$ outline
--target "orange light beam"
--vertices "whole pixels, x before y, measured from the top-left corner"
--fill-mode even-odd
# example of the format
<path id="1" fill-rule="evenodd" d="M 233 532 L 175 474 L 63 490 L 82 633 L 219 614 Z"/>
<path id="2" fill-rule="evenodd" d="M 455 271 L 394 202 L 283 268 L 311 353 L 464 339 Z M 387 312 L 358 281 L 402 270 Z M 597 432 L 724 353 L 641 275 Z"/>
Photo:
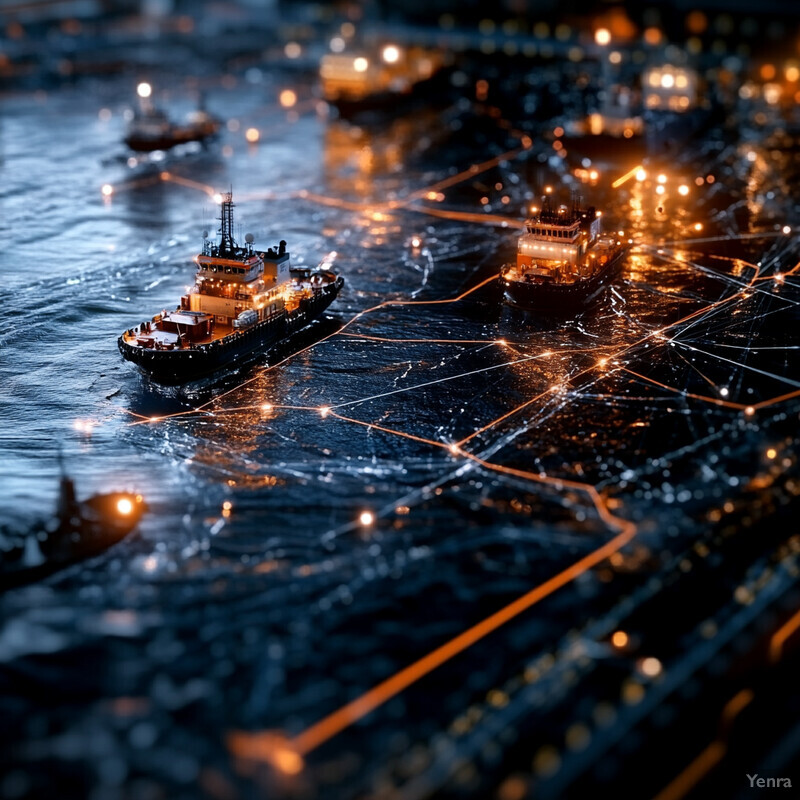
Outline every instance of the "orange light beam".
<path id="1" fill-rule="evenodd" d="M 630 170 L 626 173 L 615 180 L 610 186 L 615 189 L 622 185 L 635 176 L 638 171 L 642 169 L 642 165 L 637 165 Z"/>
<path id="2" fill-rule="evenodd" d="M 437 668 L 587 571 L 615 553 L 631 541 L 637 531 L 632 523 L 625 523 L 622 532 L 606 543 L 519 598 L 447 642 L 311 726 L 291 740 L 292 749 L 303 756 L 308 754 Z"/>
<path id="3" fill-rule="evenodd" d="M 680 800 L 688 794 L 726 755 L 728 748 L 725 741 L 719 738 L 713 741 L 675 778 L 655 796 L 654 800 Z M 725 726 L 729 726 L 738 714 L 752 702 L 754 695 L 751 689 L 743 689 L 726 704 L 722 711 L 721 720 Z"/>
<path id="4" fill-rule="evenodd" d="M 800 609 L 771 637 L 769 647 L 769 658 L 772 663 L 779 661 L 782 655 L 784 646 L 786 642 L 800 627 Z"/>

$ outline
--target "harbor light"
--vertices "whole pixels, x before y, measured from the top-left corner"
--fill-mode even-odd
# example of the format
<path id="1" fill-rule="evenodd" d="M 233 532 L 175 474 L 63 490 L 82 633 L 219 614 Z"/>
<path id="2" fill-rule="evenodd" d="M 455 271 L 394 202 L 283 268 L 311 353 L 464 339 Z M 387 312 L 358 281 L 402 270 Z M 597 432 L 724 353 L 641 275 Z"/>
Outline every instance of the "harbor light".
<path id="1" fill-rule="evenodd" d="M 260 137 L 260 133 L 257 128 L 251 127 L 246 130 L 245 135 L 246 141 L 252 144 L 259 142 Z"/>
<path id="2" fill-rule="evenodd" d="M 657 182 L 660 184 L 665 184 L 667 181 L 667 176 L 662 173 L 657 176 Z"/>
<path id="3" fill-rule="evenodd" d="M 125 516 L 129 515 L 133 510 L 133 503 L 128 497 L 124 497 L 119 499 L 117 503 L 117 511 L 121 514 Z"/>
<path id="4" fill-rule="evenodd" d="M 382 58 L 386 64 L 392 64 L 397 63 L 400 57 L 400 51 L 398 47 L 394 45 L 386 45 L 382 51 Z"/>
<path id="5" fill-rule="evenodd" d="M 627 646 L 629 642 L 629 637 L 626 632 L 621 630 L 617 630 L 612 634 L 611 641 L 613 646 L 617 648 L 621 649 Z"/>
<path id="6" fill-rule="evenodd" d="M 652 657 L 643 658 L 639 665 L 639 669 L 645 676 L 653 678 L 661 674 L 662 670 L 662 665 L 659 659 Z"/>
<path id="7" fill-rule="evenodd" d="M 297 103 L 297 95 L 292 89 L 285 89 L 280 92 L 279 99 L 280 105 L 285 108 L 291 108 Z"/>
<path id="8" fill-rule="evenodd" d="M 663 195 L 665 192 L 665 188 L 662 184 L 658 184 L 655 188 L 656 193 L 659 195 Z"/>
<path id="9" fill-rule="evenodd" d="M 698 222 L 694 224 L 694 230 L 699 232 L 703 230 L 703 227 L 702 223 Z"/>
<path id="10" fill-rule="evenodd" d="M 140 98 L 145 99 L 150 97 L 152 93 L 152 88 L 150 84 L 146 82 L 140 82 L 137 87 L 137 94 Z"/>
<path id="11" fill-rule="evenodd" d="M 110 197 L 113 193 L 113 186 L 110 184 L 103 184 L 101 191 L 104 197 Z"/>
<path id="12" fill-rule="evenodd" d="M 683 184 L 678 187 L 678 193 L 683 196 L 685 196 L 689 194 L 689 186 L 685 184 Z"/>
<path id="13" fill-rule="evenodd" d="M 411 240 L 411 244 L 412 248 L 416 249 L 420 248 L 422 242 L 420 237 L 418 236 L 413 236 Z"/>
<path id="14" fill-rule="evenodd" d="M 782 233 L 785 235 L 789 235 L 792 231 L 792 228 L 788 225 L 784 225 L 782 229 Z"/>
<path id="15" fill-rule="evenodd" d="M 353 62 L 353 67 L 355 71 L 360 73 L 365 72 L 369 68 L 369 63 L 367 59 L 363 57 L 356 57 Z"/>
<path id="16" fill-rule="evenodd" d="M 595 43 L 601 46 L 605 46 L 609 44 L 611 40 L 611 34 L 609 30 L 605 28 L 600 28 L 595 31 L 594 39 L 595 37 Z"/>
<path id="17" fill-rule="evenodd" d="M 647 177 L 647 172 L 643 168 L 636 170 L 635 177 L 638 182 L 643 182 Z"/>
<path id="18" fill-rule="evenodd" d="M 766 455 L 769 460 L 773 460 L 777 456 L 777 452 L 775 448 L 770 448 L 766 450 Z"/>
<path id="19" fill-rule="evenodd" d="M 369 526 L 373 524 L 374 520 L 374 514 L 369 511 L 362 511 L 359 517 L 359 521 L 362 526 Z"/>

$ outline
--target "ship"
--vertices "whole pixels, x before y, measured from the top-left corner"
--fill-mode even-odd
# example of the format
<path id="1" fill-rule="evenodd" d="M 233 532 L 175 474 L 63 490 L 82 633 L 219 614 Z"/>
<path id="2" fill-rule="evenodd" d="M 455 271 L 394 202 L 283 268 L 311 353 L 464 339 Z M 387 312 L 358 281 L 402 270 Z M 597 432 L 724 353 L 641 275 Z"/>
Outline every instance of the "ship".
<path id="1" fill-rule="evenodd" d="M 535 215 L 525 221 L 525 232 L 519 237 L 516 261 L 503 267 L 499 279 L 504 298 L 510 305 L 523 309 L 557 313 L 577 309 L 591 303 L 616 276 L 631 242 L 615 235 L 602 235 L 601 230 L 601 212 L 592 207 L 583 207 L 575 200 L 570 207 L 563 205 L 555 208 L 548 197 L 544 197 L 541 208 L 532 209 Z"/>
<path id="2" fill-rule="evenodd" d="M 212 242 L 205 231 L 202 252 L 194 258 L 196 269 L 195 281 L 173 312 L 165 310 L 125 331 L 118 339 L 118 347 L 123 358 L 133 363 L 156 383 L 174 385 L 192 382 L 232 366 L 238 366 L 262 355 L 322 315 L 343 288 L 344 280 L 324 263 L 315 268 L 293 267 L 285 240 L 263 251 L 254 248 L 254 235 L 247 233 L 243 247 L 233 237 L 233 193 L 221 194 L 219 238 Z"/>
<path id="3" fill-rule="evenodd" d="M 56 512 L 51 518 L 35 522 L 28 530 L 17 530 L 8 526 L 0 528 L 0 592 L 44 578 L 78 562 L 100 554 L 124 538 L 136 527 L 147 508 L 142 495 L 125 492 L 114 492 L 94 495 L 80 502 L 77 498 L 74 483 L 62 470 Z"/>
<path id="4" fill-rule="evenodd" d="M 220 121 L 201 106 L 189 115 L 183 123 L 173 122 L 164 111 L 156 107 L 151 101 L 151 86 L 143 82 L 137 89 L 140 99 L 140 104 L 127 127 L 124 142 L 131 150 L 141 153 L 170 150 L 175 147 L 192 143 L 205 144 L 217 136 L 221 127 Z"/>
<path id="5" fill-rule="evenodd" d="M 444 59 L 437 51 L 420 47 L 403 48 L 391 43 L 379 48 L 370 48 L 344 53 L 328 53 L 321 59 L 320 76 L 323 99 L 337 110 L 340 116 L 346 118 L 403 107 L 430 92 L 435 97 L 444 87 Z"/>

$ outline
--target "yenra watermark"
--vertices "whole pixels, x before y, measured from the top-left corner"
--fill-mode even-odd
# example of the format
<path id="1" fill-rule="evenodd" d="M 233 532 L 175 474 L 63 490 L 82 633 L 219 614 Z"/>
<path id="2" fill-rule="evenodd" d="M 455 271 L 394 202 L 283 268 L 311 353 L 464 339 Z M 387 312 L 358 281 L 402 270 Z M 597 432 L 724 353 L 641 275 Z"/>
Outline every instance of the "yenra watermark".
<path id="1" fill-rule="evenodd" d="M 757 774 L 753 775 L 745 774 L 750 783 L 750 788 L 792 788 L 792 782 L 790 778 L 778 777 L 771 777 L 765 778 L 761 777 Z"/>

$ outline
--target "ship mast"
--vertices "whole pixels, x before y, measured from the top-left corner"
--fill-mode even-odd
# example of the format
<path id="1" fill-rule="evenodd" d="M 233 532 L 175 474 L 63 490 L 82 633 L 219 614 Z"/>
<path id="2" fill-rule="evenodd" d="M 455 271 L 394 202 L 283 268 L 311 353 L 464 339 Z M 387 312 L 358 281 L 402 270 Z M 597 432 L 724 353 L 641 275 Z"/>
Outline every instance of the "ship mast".
<path id="1" fill-rule="evenodd" d="M 221 253 L 230 253 L 234 251 L 236 246 L 233 236 L 233 210 L 232 191 L 222 195 L 222 199 L 220 213 L 220 242 L 219 249 Z"/>

